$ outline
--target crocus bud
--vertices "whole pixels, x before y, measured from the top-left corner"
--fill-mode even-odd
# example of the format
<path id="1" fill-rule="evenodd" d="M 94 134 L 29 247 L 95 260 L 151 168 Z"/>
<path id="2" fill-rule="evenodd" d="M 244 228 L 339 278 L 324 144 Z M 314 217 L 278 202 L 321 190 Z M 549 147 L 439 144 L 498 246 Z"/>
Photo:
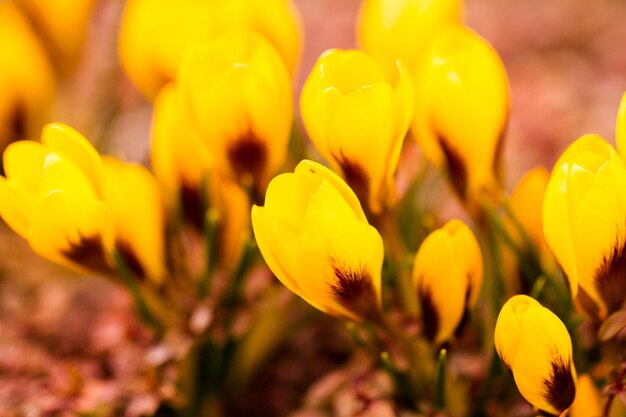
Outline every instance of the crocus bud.
<path id="1" fill-rule="evenodd" d="M 458 0 L 362 0 L 359 13 L 357 27 L 357 36 L 360 48 L 381 64 L 384 69 L 391 73 L 395 71 L 395 60 L 402 60 L 409 68 L 413 69 L 423 55 L 428 44 L 433 39 L 436 32 L 446 25 L 461 23 L 461 16 L 462 2 Z"/>
<path id="2" fill-rule="evenodd" d="M 413 270 L 413 281 L 421 304 L 424 335 L 436 344 L 441 344 L 451 338 L 467 313 L 467 310 L 475 305 L 483 281 L 483 263 L 480 247 L 471 230 L 461 220 L 451 220 L 446 225 L 430 234 L 421 245 L 416 255 Z"/>
<path id="3" fill-rule="evenodd" d="M 44 48 L 22 13 L 10 2 L 0 2 L 0 90 L 2 94 L 0 98 L 0 152 L 12 141 L 34 137 L 38 134 L 52 108 L 55 92 L 55 78 L 51 65 Z"/>
<path id="4" fill-rule="evenodd" d="M 180 87 L 192 118 L 205 142 L 215 157 L 215 167 L 222 175 L 233 179 L 246 187 L 251 186 L 258 192 L 264 189 L 271 176 L 283 162 L 286 154 L 293 114 L 293 102 L 290 78 L 280 57 L 273 47 L 261 36 L 251 32 L 232 32 L 208 43 L 200 45 L 193 49 L 183 64 L 180 75 Z"/>
<path id="5" fill-rule="evenodd" d="M 306 160 L 299 163 L 294 172 L 280 175 L 272 180 L 267 190 L 264 207 L 252 206 L 252 224 L 258 246 L 269 268 L 286 287 L 312 305 L 323 312 L 357 321 L 376 317 L 381 301 L 381 270 L 383 258 L 383 242 L 375 227 L 370 226 L 356 196 L 343 180 L 322 165 Z"/>
<path id="6" fill-rule="evenodd" d="M 497 53 L 489 43 L 468 28 L 453 26 L 439 32 L 428 50 L 426 58 L 419 65 L 415 76 L 416 88 L 416 103 L 415 116 L 412 127 L 412 133 L 422 148 L 426 157 L 436 166 L 446 170 L 454 188 L 470 210 L 475 210 L 477 203 L 476 199 L 483 193 L 494 196 L 499 188 L 500 153 L 509 110 L 509 86 L 505 68 Z"/>
<path id="7" fill-rule="evenodd" d="M 176 78 L 178 69 L 184 57 L 193 43 L 204 42 L 231 30 L 248 30 L 257 32 L 268 40 L 277 50 L 292 75 L 296 70 L 301 50 L 302 34 L 299 16 L 292 2 L 288 0 L 268 0 L 261 2 L 254 0 L 128 0 L 126 4 L 121 23 L 119 42 L 119 53 L 122 67 L 145 97 L 151 100 L 155 97 L 162 86 Z"/>
<path id="8" fill-rule="evenodd" d="M 393 203 L 395 199 L 395 188 L 394 177 L 403 141 L 408 129 L 413 112 L 413 85 L 405 67 L 401 63 L 396 63 L 395 71 L 390 77 L 386 77 L 376 62 L 362 52 L 354 50 L 329 50 L 320 57 L 304 85 L 300 101 L 301 111 L 305 127 L 314 145 L 335 170 L 340 173 L 362 202 L 374 213 L 379 213 L 384 207 Z"/>
<path id="9" fill-rule="evenodd" d="M 547 244 L 567 276 L 572 295 L 587 314 L 593 318 L 601 319 L 623 307 L 626 296 L 626 168 L 622 159 L 612 146 L 596 135 L 586 135 L 575 141 L 563 154 L 554 166 L 546 191 L 543 207 L 543 229 Z"/>
<path id="10" fill-rule="evenodd" d="M 570 407 L 576 395 L 576 373 L 572 357 L 572 343 L 566 327 L 556 315 L 532 298 L 525 295 L 516 295 L 508 300 L 501 310 L 496 323 L 494 338 L 495 346 L 499 356 L 511 372 L 519 391 L 526 400 L 541 411 L 558 416 Z"/>

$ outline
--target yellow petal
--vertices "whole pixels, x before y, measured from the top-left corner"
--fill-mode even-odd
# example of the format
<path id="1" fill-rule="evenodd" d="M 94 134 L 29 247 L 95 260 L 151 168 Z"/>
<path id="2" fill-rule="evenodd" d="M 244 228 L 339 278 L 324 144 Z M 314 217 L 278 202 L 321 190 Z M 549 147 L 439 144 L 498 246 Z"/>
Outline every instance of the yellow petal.
<path id="1" fill-rule="evenodd" d="M 43 145 L 47 146 L 50 150 L 58 154 L 63 158 L 66 158 L 78 167 L 87 177 L 97 192 L 101 193 L 101 186 L 103 167 L 101 157 L 88 140 L 82 135 L 72 128 L 66 125 L 58 123 L 53 123 L 45 126 L 43 130 L 41 140 Z"/>
<path id="2" fill-rule="evenodd" d="M 113 247 L 113 220 L 105 205 L 97 200 L 81 198 L 64 192 L 52 192 L 42 200 L 33 211 L 32 218 L 27 231 L 27 239 L 34 251 L 41 256 L 59 264 L 81 271 L 90 270 L 100 272 L 105 272 L 111 269 L 109 256 Z"/>
<path id="3" fill-rule="evenodd" d="M 603 401 L 600 394 L 591 377 L 587 374 L 579 375 L 577 388 L 576 397 L 569 413 L 570 417 L 598 417 L 602 416 L 603 406 Z"/>
<path id="4" fill-rule="evenodd" d="M 511 298 L 503 307 L 497 320 L 494 337 L 496 348 L 500 356 L 511 370 L 517 386 L 523 397 L 539 409 L 552 414 L 559 415 L 571 405 L 574 400 L 576 392 L 576 372 L 573 364 L 571 340 L 566 328 L 557 316 L 530 297 L 523 295 L 518 295 Z"/>
<path id="5" fill-rule="evenodd" d="M 165 277 L 164 222 L 163 204 L 157 183 L 148 170 L 136 164 L 128 164 L 107 156 L 104 160 L 105 172 L 105 202 L 115 219 L 115 233 L 116 249 L 124 256 L 131 267 L 139 277 L 147 277 L 159 284 Z"/>
<path id="6" fill-rule="evenodd" d="M 24 191 L 18 186 L 13 186 L 11 182 L 0 176 L 0 215 L 10 228 L 25 239 L 33 208 L 38 200 L 38 195 L 28 191 Z"/>
<path id="7" fill-rule="evenodd" d="M 15 187 L 34 192 L 38 192 L 40 187 L 44 162 L 49 150 L 40 143 L 32 141 L 18 141 L 8 146 L 3 155 L 4 166 L 6 177 L 9 178 Z"/>
<path id="8" fill-rule="evenodd" d="M 360 47 L 392 72 L 394 60 L 399 59 L 405 62 L 411 67 L 415 65 L 421 56 L 422 52 L 431 40 L 435 32 L 447 24 L 461 24 L 461 2 L 456 0 L 366 0 L 361 3 L 357 25 L 357 36 Z"/>

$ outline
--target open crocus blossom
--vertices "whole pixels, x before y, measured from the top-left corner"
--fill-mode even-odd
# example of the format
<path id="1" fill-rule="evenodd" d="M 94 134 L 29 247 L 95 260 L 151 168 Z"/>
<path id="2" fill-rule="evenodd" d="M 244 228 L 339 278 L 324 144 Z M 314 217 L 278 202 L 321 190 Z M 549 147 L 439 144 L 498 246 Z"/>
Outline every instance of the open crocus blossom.
<path id="1" fill-rule="evenodd" d="M 362 0 L 357 27 L 357 34 L 360 47 L 390 72 L 395 71 L 395 61 L 399 59 L 412 69 L 422 56 L 428 44 L 434 36 L 435 32 L 445 25 L 461 23 L 461 1 L 457 0 Z"/>
<path id="2" fill-rule="evenodd" d="M 151 279 L 160 280 L 163 270 L 156 262 L 162 262 L 162 216 L 151 211 L 160 210 L 154 180 L 146 179 L 149 174 L 141 168 L 111 161 L 105 164 L 98 153 L 84 137 L 66 125 L 52 123 L 44 128 L 41 142 L 21 141 L 11 144 L 3 155 L 6 177 L 0 177 L 0 215 L 15 232 L 27 240 L 36 253 L 52 261 L 79 271 L 92 271 L 108 274 L 113 272 L 112 253 L 115 249 L 126 258 L 134 272 L 143 272 L 142 277 L 149 274 Z"/>
<path id="3" fill-rule="evenodd" d="M 500 312 L 496 324 L 494 338 L 496 349 L 500 357 L 512 373 L 519 391 L 526 400 L 538 409 L 551 415 L 560 415 L 570 407 L 576 395 L 576 373 L 572 357 L 572 343 L 566 327 L 556 315 L 532 298 L 525 295 L 516 295 L 509 299 Z"/>
<path id="4" fill-rule="evenodd" d="M 234 30 L 252 30 L 263 36 L 277 49 L 292 75 L 299 60 L 302 37 L 298 13 L 290 0 L 267 0 L 260 2 L 253 0 L 158 0 L 128 0 L 122 18 L 119 41 L 119 53 L 122 67 L 143 94 L 149 99 L 153 99 L 164 84 L 175 79 L 180 65 L 190 46 L 197 42 L 205 42 L 227 31 Z"/>
<path id="5" fill-rule="evenodd" d="M 272 271 L 287 288 L 321 311 L 357 321 L 376 317 L 381 304 L 381 270 L 383 258 L 383 244 L 380 235 L 368 222 L 356 196 L 343 180 L 327 168 L 312 161 L 304 160 L 298 164 L 294 172 L 280 175 L 274 178 L 268 186 L 264 207 L 254 206 L 252 210 L 252 224 L 257 243 L 266 262 Z"/>
<path id="6" fill-rule="evenodd" d="M 273 174 L 283 162 L 286 154 L 293 114 L 293 103 L 291 83 L 286 67 L 272 45 L 258 34 L 251 32 L 231 32 L 210 42 L 195 46 L 182 65 L 179 81 L 184 100 L 187 104 L 191 117 L 204 141 L 215 157 L 215 169 L 225 176 L 233 179 L 247 187 L 253 186 L 255 192 L 262 191 Z"/>
<path id="7" fill-rule="evenodd" d="M 0 151 L 4 149 L 8 143 L 15 140 L 26 139 L 38 134 L 52 108 L 52 104 L 55 94 L 55 78 L 52 67 L 42 44 L 26 18 L 12 2 L 0 2 L 0 90 L 3 94 L 0 98 Z"/>
<path id="8" fill-rule="evenodd" d="M 301 95 L 300 104 L 303 121 L 310 138 L 323 157 L 332 165 L 336 172 L 340 172 L 360 199 L 372 212 L 377 213 L 395 201 L 395 188 L 394 177 L 403 141 L 408 129 L 413 112 L 413 83 L 403 64 L 396 62 L 395 71 L 391 77 L 386 77 L 374 60 L 361 51 L 332 49 L 322 54 L 305 83 Z"/>
<path id="9" fill-rule="evenodd" d="M 437 34 L 416 72 L 416 101 L 415 116 L 412 127 L 412 134 L 421 146 L 426 157 L 436 166 L 447 170 L 455 190 L 472 211 L 477 206 L 476 198 L 485 193 L 492 195 L 498 192 L 500 152 L 508 115 L 509 103 L 509 85 L 505 68 L 497 53 L 489 43 L 470 29 L 459 26 L 450 26 Z"/>
<path id="10" fill-rule="evenodd" d="M 543 228 L 546 241 L 567 276 L 572 294 L 579 304 L 592 318 L 601 319 L 623 307 L 626 296 L 626 168 L 623 160 L 613 147 L 597 135 L 587 135 L 578 139 L 564 152 L 555 165 L 546 192 L 543 208 Z"/>
<path id="11" fill-rule="evenodd" d="M 440 344 L 450 339 L 456 331 L 468 309 L 475 305 L 483 281 L 483 263 L 480 247 L 471 230 L 462 221 L 454 219 L 441 228 L 431 233 L 423 242 L 416 255 L 413 271 L 413 281 L 421 304 L 424 335 L 436 344 Z"/>

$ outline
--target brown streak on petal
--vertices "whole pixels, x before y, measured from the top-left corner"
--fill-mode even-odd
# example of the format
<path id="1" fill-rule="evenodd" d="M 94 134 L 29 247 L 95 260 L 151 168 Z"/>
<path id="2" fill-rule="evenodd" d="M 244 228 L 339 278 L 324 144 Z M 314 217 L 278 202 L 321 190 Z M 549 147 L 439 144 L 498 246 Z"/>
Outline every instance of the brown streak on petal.
<path id="1" fill-rule="evenodd" d="M 372 281 L 372 278 L 363 266 L 355 270 L 339 265 L 332 260 L 334 274 L 336 278 L 335 282 L 331 287 L 333 297 L 342 305 L 357 316 L 363 318 L 374 318 L 377 313 L 377 305 L 375 291 Z"/>
<path id="2" fill-rule="evenodd" d="M 108 273 L 112 270 L 107 260 L 106 254 L 102 244 L 101 238 L 98 234 L 94 236 L 81 236 L 80 240 L 76 243 L 72 243 L 68 249 L 62 251 L 62 254 L 71 261 L 93 271 L 103 273 Z"/>
<path id="3" fill-rule="evenodd" d="M 366 171 L 357 163 L 345 156 L 345 155 L 342 151 L 337 155 L 332 154 L 342 169 L 343 175 L 347 183 L 357 196 L 361 202 L 363 206 L 367 206 L 370 186 L 370 181 Z"/>
<path id="4" fill-rule="evenodd" d="M 454 336 L 458 338 L 461 336 L 470 318 L 469 311 L 469 300 L 471 292 L 471 287 L 469 284 L 465 295 L 464 306 L 465 306 L 463 314 L 454 332 Z M 470 282 L 470 279 L 468 275 L 468 282 Z"/>
<path id="5" fill-rule="evenodd" d="M 464 162 L 460 155 L 450 146 L 445 138 L 439 135 L 438 139 L 442 150 L 444 152 L 447 163 L 449 177 L 455 190 L 464 201 L 467 195 L 468 173 Z"/>
<path id="6" fill-rule="evenodd" d="M 544 389 L 543 396 L 553 407 L 561 412 L 570 407 L 574 400 L 576 392 L 575 382 L 573 378 L 569 361 L 565 363 L 557 355 L 551 364 L 552 370 L 549 378 L 543 380 L 543 387 Z"/>
<path id="7" fill-rule="evenodd" d="M 267 164 L 268 156 L 268 150 L 264 142 L 260 140 L 252 133 L 248 133 L 236 139 L 231 144 L 227 150 L 227 156 L 234 173 L 236 177 L 240 180 L 247 174 L 256 182 L 263 173 Z"/>
<path id="8" fill-rule="evenodd" d="M 179 198 L 182 214 L 184 217 L 185 221 L 201 232 L 204 228 L 205 212 L 205 206 L 199 187 L 183 183 L 180 188 L 179 193 Z"/>
<path id="9" fill-rule="evenodd" d="M 594 278 L 595 286 L 600 296 L 606 305 L 609 314 L 618 310 L 622 307 L 626 298 L 626 244 L 619 242 L 613 249 L 609 255 L 604 258 L 601 265 L 596 271 Z"/>
<path id="10" fill-rule="evenodd" d="M 433 341 L 439 332 L 440 322 L 439 314 L 432 298 L 432 294 L 428 288 L 422 288 L 418 293 L 418 298 L 419 298 L 422 310 L 422 322 L 424 335 L 431 341 Z"/>
<path id="11" fill-rule="evenodd" d="M 595 322 L 600 322 L 600 312 L 597 304 L 587 293 L 582 287 L 579 287 L 576 298 L 580 308 Z"/>
<path id="12" fill-rule="evenodd" d="M 123 258 L 127 266 L 134 276 L 138 278 L 145 278 L 146 274 L 144 269 L 139 259 L 129 244 L 124 241 L 117 241 L 115 247 L 118 252 Z"/>

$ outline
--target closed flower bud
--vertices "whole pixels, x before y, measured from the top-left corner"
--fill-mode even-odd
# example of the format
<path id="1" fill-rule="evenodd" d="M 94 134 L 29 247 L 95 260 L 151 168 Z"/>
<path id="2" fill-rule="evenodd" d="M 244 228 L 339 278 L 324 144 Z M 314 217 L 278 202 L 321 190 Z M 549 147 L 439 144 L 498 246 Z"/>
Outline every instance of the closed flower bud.
<path id="1" fill-rule="evenodd" d="M 596 135 L 586 135 L 575 141 L 563 154 L 554 166 L 546 191 L 543 208 L 543 228 L 546 241 L 567 277 L 572 295 L 587 314 L 596 319 L 601 319 L 623 307 L 626 295 L 626 168 L 622 159 L 612 146 Z"/>
<path id="2" fill-rule="evenodd" d="M 66 73 L 75 68 L 81 55 L 92 12 L 95 4 L 95 0 L 17 0 L 29 16 L 30 20 L 36 24 L 39 32 L 44 38 L 57 67 Z"/>
<path id="3" fill-rule="evenodd" d="M 0 152 L 4 149 L 8 143 L 17 140 L 30 138 L 37 135 L 46 120 L 51 109 L 55 93 L 55 79 L 52 68 L 43 46 L 21 12 L 10 2 L 0 2 L 0 90 L 3 94 L 0 98 Z"/>
<path id="4" fill-rule="evenodd" d="M 417 252 L 413 269 L 413 281 L 421 304 L 424 335 L 438 345 L 450 339 L 461 324 L 468 309 L 475 305 L 483 281 L 483 263 L 480 247 L 471 230 L 461 220 L 451 220 L 446 225 L 430 234 L 424 241 Z"/>
<path id="5" fill-rule="evenodd" d="M 230 30 L 252 30 L 266 38 L 278 51 L 292 75 L 299 61 L 302 38 L 299 16 L 292 2 L 288 0 L 268 0 L 261 2 L 250 0 L 217 0 L 213 1 L 199 0 L 128 0 L 126 4 L 121 24 L 119 43 L 120 60 L 123 68 L 145 97 L 152 100 L 164 84 L 175 79 L 179 67 L 190 46 L 197 42 L 204 42 Z"/>
<path id="6" fill-rule="evenodd" d="M 332 166 L 336 172 L 340 172 L 365 206 L 375 213 L 379 213 L 387 205 L 393 204 L 395 197 L 395 186 L 394 177 L 403 141 L 408 129 L 413 112 L 413 83 L 404 66 L 397 62 L 393 76 L 386 77 L 377 64 L 363 52 L 352 50 L 329 50 L 320 57 L 304 85 L 300 101 L 301 113 L 306 130 L 317 149 Z"/>
<path id="7" fill-rule="evenodd" d="M 572 343 L 566 328 L 557 316 L 532 298 L 524 295 L 516 295 L 508 300 L 501 310 L 497 320 L 494 337 L 495 345 L 498 354 L 511 372 L 518 388 L 523 397 L 536 408 L 551 415 L 560 415 L 571 406 L 576 394 L 576 373 L 572 357 Z"/>
<path id="8" fill-rule="evenodd" d="M 293 173 L 282 174 L 272 180 L 267 190 L 264 207 L 254 206 L 252 210 L 252 224 L 258 246 L 269 268 L 286 287 L 312 305 L 323 312 L 357 321 L 377 316 L 381 301 L 381 270 L 383 258 L 383 242 L 376 229 L 369 225 L 357 198 L 350 188 L 334 173 L 320 164 L 307 160 L 300 162 Z"/>
<path id="9" fill-rule="evenodd" d="M 461 24 L 461 1 L 457 0 L 362 0 L 357 27 L 357 34 L 360 47 L 390 72 L 395 71 L 395 61 L 399 59 L 412 69 L 423 55 L 426 47 L 439 29 L 448 24 Z"/>
<path id="10" fill-rule="evenodd" d="M 233 179 L 246 187 L 253 186 L 255 192 L 262 192 L 271 176 L 283 162 L 286 154 L 293 114 L 293 103 L 291 83 L 286 68 L 274 48 L 262 37 L 252 32 L 232 32 L 206 44 L 198 45 L 191 52 L 183 64 L 180 75 L 180 87 L 193 121 L 197 126 L 200 134 L 215 157 L 215 168 L 223 175 Z"/>
<path id="11" fill-rule="evenodd" d="M 460 27 L 449 27 L 439 33 L 433 41 L 415 76 L 416 88 L 416 103 L 415 116 L 412 127 L 412 133 L 422 148 L 425 155 L 435 166 L 446 169 L 454 188 L 470 210 L 476 209 L 476 198 L 483 193 L 495 196 L 499 187 L 500 153 L 509 110 L 509 86 L 506 71 L 497 53 L 489 43 L 468 28 Z"/>

